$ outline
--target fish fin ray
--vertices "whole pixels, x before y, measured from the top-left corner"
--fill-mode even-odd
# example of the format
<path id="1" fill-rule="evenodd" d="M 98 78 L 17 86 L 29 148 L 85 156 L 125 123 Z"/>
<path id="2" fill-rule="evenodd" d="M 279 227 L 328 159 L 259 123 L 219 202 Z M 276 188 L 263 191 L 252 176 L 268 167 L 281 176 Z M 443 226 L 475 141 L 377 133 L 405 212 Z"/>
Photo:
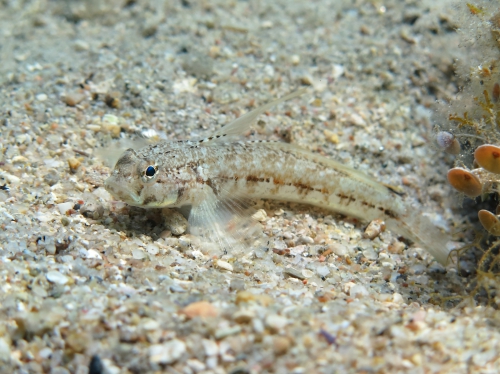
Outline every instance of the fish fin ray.
<path id="1" fill-rule="evenodd" d="M 261 106 L 235 119 L 217 131 L 211 136 L 198 140 L 199 145 L 206 145 L 217 144 L 221 142 L 231 142 L 245 134 L 249 129 L 258 116 L 262 114 L 274 106 L 302 95 L 307 92 L 307 88 L 303 88 Z"/>
<path id="2" fill-rule="evenodd" d="M 250 242 L 258 237 L 259 231 L 261 232 L 259 224 L 252 217 L 253 208 L 249 208 L 251 201 L 238 196 L 231 197 L 227 196 L 220 198 L 212 191 L 207 191 L 205 197 L 201 203 L 192 207 L 188 219 L 191 233 L 211 243 L 218 245 L 223 252 L 233 255 L 237 252 L 247 252 L 251 247 Z"/>

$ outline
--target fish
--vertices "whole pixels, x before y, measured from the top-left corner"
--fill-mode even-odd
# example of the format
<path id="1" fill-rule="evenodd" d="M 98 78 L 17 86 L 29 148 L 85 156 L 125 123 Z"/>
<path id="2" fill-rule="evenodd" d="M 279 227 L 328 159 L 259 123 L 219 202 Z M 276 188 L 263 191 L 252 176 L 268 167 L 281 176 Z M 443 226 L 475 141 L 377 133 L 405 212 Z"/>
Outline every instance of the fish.
<path id="1" fill-rule="evenodd" d="M 246 140 L 243 135 L 249 131 L 252 124 L 258 117 L 276 105 L 304 94 L 307 89 L 302 89 L 270 102 L 237 118 L 208 137 L 196 140 L 166 141 L 148 145 L 136 150 L 128 148 L 118 160 L 110 176 L 105 182 L 105 188 L 113 197 L 133 206 L 145 208 L 190 208 L 188 221 L 191 232 L 205 232 L 226 251 L 232 247 L 227 238 L 238 236 L 223 227 L 232 225 L 238 229 L 237 219 L 246 217 L 250 202 L 259 199 L 267 199 L 312 205 L 364 221 L 383 220 L 388 229 L 422 246 L 440 263 L 445 265 L 449 255 L 447 244 L 450 240 L 447 234 L 434 225 L 428 217 L 405 202 L 397 189 L 379 182 L 361 172 L 348 167 L 339 162 L 288 143 L 263 140 Z"/>

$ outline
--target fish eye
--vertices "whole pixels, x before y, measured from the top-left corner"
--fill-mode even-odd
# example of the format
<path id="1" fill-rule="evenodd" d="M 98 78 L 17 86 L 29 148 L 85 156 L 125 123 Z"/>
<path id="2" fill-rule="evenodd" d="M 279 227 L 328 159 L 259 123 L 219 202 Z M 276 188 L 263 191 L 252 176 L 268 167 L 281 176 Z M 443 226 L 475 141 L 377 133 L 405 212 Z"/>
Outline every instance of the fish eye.
<path id="1" fill-rule="evenodd" d="M 148 166 L 146 169 L 145 173 L 146 177 L 150 177 L 149 178 L 153 177 L 156 173 L 157 170 L 155 166 Z"/>

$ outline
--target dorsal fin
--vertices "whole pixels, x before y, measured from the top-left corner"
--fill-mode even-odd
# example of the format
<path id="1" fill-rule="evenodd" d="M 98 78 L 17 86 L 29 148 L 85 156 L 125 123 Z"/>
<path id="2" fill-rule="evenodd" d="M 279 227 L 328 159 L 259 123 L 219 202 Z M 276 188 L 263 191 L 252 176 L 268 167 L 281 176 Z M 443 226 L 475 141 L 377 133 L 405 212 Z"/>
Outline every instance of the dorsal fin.
<path id="1" fill-rule="evenodd" d="M 211 139 L 220 138 L 226 136 L 243 135 L 250 127 L 257 117 L 272 107 L 282 102 L 290 100 L 303 94 L 307 91 L 307 88 L 303 88 L 284 96 L 284 97 L 274 100 L 237 118 L 228 124 L 223 127 L 214 134 L 212 135 Z"/>

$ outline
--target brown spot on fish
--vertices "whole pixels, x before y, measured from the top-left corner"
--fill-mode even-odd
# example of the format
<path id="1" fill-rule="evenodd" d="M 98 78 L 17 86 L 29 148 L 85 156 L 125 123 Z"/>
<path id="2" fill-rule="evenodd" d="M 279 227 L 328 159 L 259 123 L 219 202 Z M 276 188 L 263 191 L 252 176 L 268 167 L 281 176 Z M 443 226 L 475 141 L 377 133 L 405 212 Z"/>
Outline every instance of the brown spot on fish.
<path id="1" fill-rule="evenodd" d="M 146 197 L 143 202 L 143 205 L 148 205 L 152 203 L 157 201 L 156 197 L 152 195 L 150 195 Z"/>

